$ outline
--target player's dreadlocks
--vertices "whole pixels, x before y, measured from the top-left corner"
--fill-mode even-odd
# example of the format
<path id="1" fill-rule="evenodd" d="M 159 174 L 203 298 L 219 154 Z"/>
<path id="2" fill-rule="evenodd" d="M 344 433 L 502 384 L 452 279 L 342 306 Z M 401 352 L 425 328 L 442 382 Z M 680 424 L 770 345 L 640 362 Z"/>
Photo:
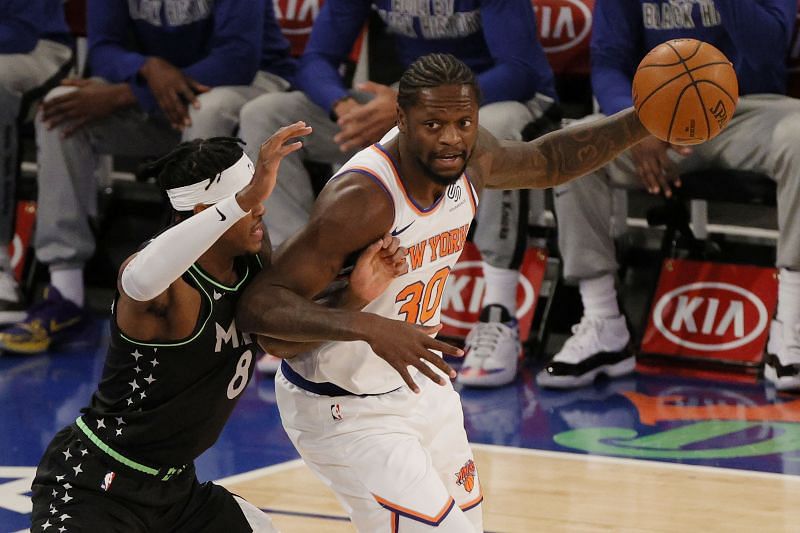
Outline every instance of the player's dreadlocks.
<path id="1" fill-rule="evenodd" d="M 161 189 L 165 190 L 197 183 L 208 179 L 210 183 L 218 174 L 235 163 L 243 156 L 243 141 L 234 137 L 213 137 L 206 139 L 197 139 L 181 143 L 171 151 L 157 160 L 144 165 L 137 171 L 141 179 L 156 178 Z"/>
<path id="2" fill-rule="evenodd" d="M 421 89 L 437 87 L 445 85 L 471 85 L 480 101 L 480 91 L 474 74 L 468 66 L 451 54 L 439 53 L 433 53 L 422 56 L 412 63 L 404 72 L 399 82 L 398 95 L 398 104 L 404 109 L 414 105 L 417 101 L 418 93 Z"/>
<path id="3" fill-rule="evenodd" d="M 235 163 L 242 157 L 244 141 L 234 137 L 213 137 L 183 142 L 161 158 L 141 166 L 137 171 L 138 177 L 144 180 L 151 178 L 156 178 L 166 200 L 166 190 L 193 184 L 207 180 L 211 184 L 213 179 L 221 172 Z M 172 210 L 165 222 L 166 227 L 192 215 L 192 211 L 180 212 Z"/>

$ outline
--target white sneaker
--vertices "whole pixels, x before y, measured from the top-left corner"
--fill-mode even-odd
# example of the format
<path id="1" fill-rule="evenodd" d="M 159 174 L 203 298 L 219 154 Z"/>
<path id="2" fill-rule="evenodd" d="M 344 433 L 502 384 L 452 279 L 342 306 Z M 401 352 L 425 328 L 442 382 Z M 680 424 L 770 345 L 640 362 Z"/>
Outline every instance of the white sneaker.
<path id="1" fill-rule="evenodd" d="M 573 335 L 567 340 L 562 348 L 536 377 L 537 384 L 542 387 L 559 388 L 573 388 L 591 384 L 598 375 L 604 374 L 610 377 L 618 377 L 631 373 L 635 367 L 635 358 L 629 347 L 630 336 L 624 315 L 612 318 L 591 318 L 584 316 L 579 324 L 572 326 Z"/>
<path id="2" fill-rule="evenodd" d="M 26 309 L 17 284 L 12 274 L 4 270 L 0 270 L 0 325 L 13 324 L 23 321 L 26 317 Z"/>
<path id="3" fill-rule="evenodd" d="M 256 362 L 256 368 L 261 374 L 269 376 L 274 376 L 280 366 L 282 359 L 265 352 L 265 354 Z"/>
<path id="4" fill-rule="evenodd" d="M 468 334 L 465 344 L 465 358 L 456 380 L 457 382 L 467 386 L 484 387 L 496 387 L 508 384 L 515 379 L 519 359 L 522 351 L 517 320 L 511 317 L 509 312 L 503 305 L 493 304 L 483 308 L 478 322 Z"/>
<path id="5" fill-rule="evenodd" d="M 782 323 L 777 320 L 772 320 L 765 359 L 764 374 L 765 380 L 770 383 L 779 391 L 800 391 L 800 323 L 795 324 L 793 328 L 785 328 Z"/>

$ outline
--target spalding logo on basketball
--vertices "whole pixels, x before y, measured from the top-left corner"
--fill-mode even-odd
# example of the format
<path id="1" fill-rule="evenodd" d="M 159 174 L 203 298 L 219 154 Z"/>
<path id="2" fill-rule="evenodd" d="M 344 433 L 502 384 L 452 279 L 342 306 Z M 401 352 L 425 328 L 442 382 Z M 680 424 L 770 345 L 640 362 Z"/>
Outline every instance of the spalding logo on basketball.
<path id="1" fill-rule="evenodd" d="M 656 304 L 653 314 L 654 325 L 665 337 L 677 345 L 703 351 L 716 351 L 738 348 L 751 342 L 767 329 L 768 314 L 764 303 L 751 292 L 736 285 L 717 282 L 697 282 L 674 289 L 661 297 Z"/>

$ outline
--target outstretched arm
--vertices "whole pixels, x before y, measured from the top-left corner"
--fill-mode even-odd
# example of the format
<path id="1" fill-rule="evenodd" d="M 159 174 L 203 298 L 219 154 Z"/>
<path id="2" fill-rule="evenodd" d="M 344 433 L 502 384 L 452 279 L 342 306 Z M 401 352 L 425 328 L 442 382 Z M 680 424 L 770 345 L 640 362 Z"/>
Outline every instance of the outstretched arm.
<path id="1" fill-rule="evenodd" d="M 387 235 L 368 247 L 359 257 L 345 285 L 317 302 L 331 308 L 359 311 L 386 289 L 394 278 L 408 272 L 408 263 L 405 257 L 407 250 L 399 246 L 399 239 Z M 289 341 L 258 335 L 259 343 L 264 350 L 277 357 L 289 358 L 301 353 L 310 351 L 322 344 L 322 342 L 301 342 Z"/>
<path id="2" fill-rule="evenodd" d="M 529 142 L 499 141 L 485 130 L 481 131 L 475 156 L 480 174 L 480 183 L 489 189 L 549 188 L 585 175 L 608 163 L 621 153 L 649 135 L 632 107 L 614 115 L 595 121 L 573 125 L 548 134 Z"/>
<path id="3" fill-rule="evenodd" d="M 455 375 L 451 368 L 429 350 L 440 350 L 445 353 L 460 355 L 461 351 L 430 337 L 440 326 L 423 327 L 369 313 L 327 308 L 312 301 L 335 279 L 349 255 L 364 249 L 391 229 L 393 206 L 387 195 L 369 178 L 360 174 L 347 174 L 330 182 L 320 195 L 308 224 L 285 244 L 269 270 L 261 272 L 248 288 L 239 303 L 236 320 L 239 327 L 245 331 L 288 341 L 367 341 L 377 355 L 384 359 L 398 371 L 412 390 L 418 390 L 408 372 L 408 366 L 414 366 L 432 380 L 441 383 L 440 377 L 431 370 L 423 360 L 435 365 L 447 374 Z"/>

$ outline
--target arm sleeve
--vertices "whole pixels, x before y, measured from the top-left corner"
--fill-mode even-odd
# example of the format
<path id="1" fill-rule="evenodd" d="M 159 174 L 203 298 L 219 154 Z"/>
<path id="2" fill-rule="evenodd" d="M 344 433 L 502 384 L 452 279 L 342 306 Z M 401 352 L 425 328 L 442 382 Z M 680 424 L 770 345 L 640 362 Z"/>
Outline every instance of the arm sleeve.
<path id="1" fill-rule="evenodd" d="M 591 79 L 593 92 L 600 105 L 601 111 L 607 115 L 613 114 L 632 105 L 632 80 L 641 55 L 642 30 L 641 9 L 639 0 L 598 0 L 595 5 L 591 44 Z"/>
<path id="2" fill-rule="evenodd" d="M 537 37 L 535 15 L 530 2 L 511 2 L 507 0 L 482 1 L 480 11 L 484 35 L 495 66 L 478 75 L 478 80 L 483 96 L 482 104 L 508 100 L 522 101 L 531 98 L 536 91 L 555 98 L 554 77 Z"/>
<path id="3" fill-rule="evenodd" d="M 798 8 L 797 0 L 715 0 L 715 4 L 721 16 L 722 24 L 734 43 L 743 45 L 737 47 L 737 53 L 748 63 L 756 67 L 763 65 L 772 65 L 777 61 L 783 61 L 790 41 Z"/>
<path id="4" fill-rule="evenodd" d="M 40 0 L 27 1 L 23 0 L 10 0 L 0 10 L 0 54 L 24 54 L 33 50 L 38 41 L 37 18 L 36 14 L 46 12 Z"/>
<path id="5" fill-rule="evenodd" d="M 125 266 L 120 278 L 120 284 L 124 293 L 136 301 L 149 301 L 162 293 L 175 281 L 233 225 L 247 214 L 240 207 L 234 195 L 185 220 L 156 237 Z"/>
<path id="6" fill-rule="evenodd" d="M 339 66 L 345 61 L 363 26 L 368 19 L 371 2 L 362 0 L 328 0 L 321 9 L 314 23 L 312 32 L 304 53 L 301 57 L 296 78 L 296 85 L 315 103 L 328 112 L 336 101 L 347 95 L 347 89 L 338 70 Z"/>

